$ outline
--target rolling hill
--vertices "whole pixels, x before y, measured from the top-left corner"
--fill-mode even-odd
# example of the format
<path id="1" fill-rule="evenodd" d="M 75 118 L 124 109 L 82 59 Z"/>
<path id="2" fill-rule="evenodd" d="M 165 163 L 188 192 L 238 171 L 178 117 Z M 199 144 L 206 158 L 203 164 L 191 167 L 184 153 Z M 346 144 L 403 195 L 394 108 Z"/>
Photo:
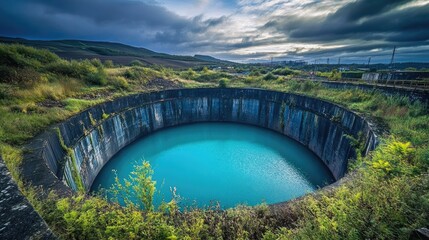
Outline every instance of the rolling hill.
<path id="1" fill-rule="evenodd" d="M 208 56 L 201 58 L 189 56 L 181 56 L 155 52 L 145 48 L 131 46 L 119 43 L 107 42 L 72 40 L 30 40 L 19 38 L 0 37 L 0 43 L 16 43 L 39 48 L 47 49 L 66 59 L 88 59 L 97 58 L 103 61 L 106 60 L 112 60 L 114 63 L 126 65 L 134 60 L 138 60 L 147 65 L 161 65 L 174 68 L 186 68 L 198 65 L 227 64 L 231 62 L 221 60 Z"/>
<path id="2" fill-rule="evenodd" d="M 209 62 L 215 63 L 228 64 L 226 65 L 231 64 L 236 64 L 236 63 L 212 57 L 213 56 L 203 55 L 194 55 L 194 59 L 195 58 L 199 60 Z"/>

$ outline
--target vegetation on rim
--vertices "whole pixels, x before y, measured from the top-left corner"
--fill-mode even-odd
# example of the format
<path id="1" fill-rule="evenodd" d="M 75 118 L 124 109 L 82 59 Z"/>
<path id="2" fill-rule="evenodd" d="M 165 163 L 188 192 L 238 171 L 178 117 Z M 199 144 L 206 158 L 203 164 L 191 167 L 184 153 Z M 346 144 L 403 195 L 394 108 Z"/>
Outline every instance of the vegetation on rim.
<path id="1" fill-rule="evenodd" d="M 284 209 L 273 212 L 265 205 L 254 207 L 241 206 L 223 211 L 215 206 L 208 209 L 178 209 L 174 199 L 156 211 L 152 210 L 150 196 L 155 188 L 150 179 L 151 171 L 148 165 L 136 169 L 137 175 L 133 177 L 144 191 L 142 198 L 143 211 L 137 206 L 120 207 L 116 202 L 111 204 L 101 196 L 89 196 L 78 194 L 74 197 L 61 199 L 52 193 L 48 199 L 42 200 L 35 198 L 35 189 L 26 187 L 18 180 L 20 187 L 56 234 L 65 239 L 268 239 L 407 239 L 413 229 L 429 224 L 429 116 L 427 106 L 417 102 L 412 103 L 405 97 L 383 95 L 377 91 L 367 92 L 356 90 L 337 90 L 325 88 L 314 82 L 293 80 L 297 70 L 248 67 L 249 74 L 241 75 L 201 68 L 180 71 L 158 67 L 148 68 L 140 66 L 125 67 L 115 66 L 110 62 L 103 63 L 98 60 L 66 61 L 47 51 L 16 45 L 0 45 L 0 152 L 15 179 L 19 180 L 19 166 L 22 159 L 22 145 L 30 138 L 51 124 L 61 121 L 86 108 L 109 99 L 137 92 L 160 89 L 172 86 L 195 87 L 256 87 L 304 94 L 336 102 L 377 120 L 386 131 L 381 144 L 370 156 L 363 158 L 359 157 L 353 166 L 356 175 L 354 179 L 331 191 L 317 196 L 308 196 Z M 118 180 L 118 186 L 127 187 L 127 183 Z M 150 85 L 155 79 L 171 79 L 162 81 Z"/>

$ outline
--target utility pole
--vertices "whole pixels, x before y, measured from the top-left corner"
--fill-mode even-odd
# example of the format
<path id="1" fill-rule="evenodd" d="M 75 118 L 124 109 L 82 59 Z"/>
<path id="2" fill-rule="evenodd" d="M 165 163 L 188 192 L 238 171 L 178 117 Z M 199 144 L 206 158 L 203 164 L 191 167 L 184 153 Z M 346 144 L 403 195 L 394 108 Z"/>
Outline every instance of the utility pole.
<path id="1" fill-rule="evenodd" d="M 330 60 L 331 59 L 327 58 L 327 65 L 329 65 Z"/>
<path id="2" fill-rule="evenodd" d="M 270 60 L 272 66 L 273 64 L 273 57 L 270 57 Z"/>
<path id="3" fill-rule="evenodd" d="M 390 64 L 392 68 L 394 63 L 394 58 L 396 50 L 396 46 L 395 45 L 392 53 Z"/>
<path id="4" fill-rule="evenodd" d="M 369 66 L 371 61 L 371 57 L 368 58 L 368 63 L 367 64 L 369 68 Z"/>
<path id="5" fill-rule="evenodd" d="M 341 57 L 339 57 L 338 60 L 338 65 L 340 65 L 341 61 Z"/>
<path id="6" fill-rule="evenodd" d="M 312 77 L 313 79 L 316 73 L 317 67 L 316 68 L 317 60 L 317 59 L 314 60 L 313 69 L 313 75 Z"/>

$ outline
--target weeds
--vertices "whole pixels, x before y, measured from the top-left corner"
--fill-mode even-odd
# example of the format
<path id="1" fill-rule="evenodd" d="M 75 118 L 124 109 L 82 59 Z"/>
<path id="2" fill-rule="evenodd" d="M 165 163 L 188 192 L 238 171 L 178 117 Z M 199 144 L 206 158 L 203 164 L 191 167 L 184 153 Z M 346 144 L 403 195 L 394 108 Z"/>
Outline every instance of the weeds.
<path id="1" fill-rule="evenodd" d="M 160 67 L 146 68 L 136 64 L 132 67 L 116 68 L 109 61 L 102 64 L 99 60 L 66 61 L 47 51 L 16 45 L 0 45 L 0 153 L 17 183 L 57 235 L 65 239 L 269 239 L 407 239 L 413 229 L 427 225 L 429 221 L 429 184 L 428 180 L 429 152 L 429 117 L 427 106 L 419 102 L 411 102 L 406 98 L 398 96 L 386 96 L 376 91 L 368 92 L 357 90 L 333 90 L 309 81 L 295 81 L 283 76 L 292 74 L 288 69 L 272 71 L 268 68 L 254 68 L 248 76 L 236 77 L 227 73 L 204 69 L 198 72 L 192 69 L 177 71 Z M 131 90 L 144 91 L 144 84 L 154 78 L 179 78 L 188 87 L 212 87 L 221 86 L 220 79 L 224 77 L 229 87 L 260 87 L 275 90 L 303 94 L 335 102 L 353 110 L 385 122 L 390 136 L 382 136 L 385 140 L 370 156 L 359 158 L 355 168 L 356 179 L 320 197 L 307 196 L 304 200 L 297 203 L 284 214 L 272 214 L 266 205 L 253 208 L 244 206 L 224 211 L 215 207 L 207 209 L 178 209 L 174 201 L 167 202 L 159 211 L 151 211 L 150 197 L 155 186 L 147 176 L 152 173 L 143 165 L 143 174 L 134 176 L 140 187 L 147 190 L 139 192 L 145 212 L 132 207 L 124 208 L 101 197 L 78 194 L 74 197 L 62 199 L 53 195 L 44 201 L 36 200 L 34 188 L 25 188 L 19 180 L 19 169 L 22 159 L 22 145 L 49 125 L 61 121 L 74 114 L 118 94 L 129 94 Z M 264 80 L 269 73 L 282 76 L 276 79 Z M 62 104 L 53 107 L 45 105 L 47 100 Z M 103 113 L 102 119 L 109 118 L 108 114 Z M 361 147 L 356 138 L 355 147 Z M 107 97 L 100 93 L 109 93 Z"/>

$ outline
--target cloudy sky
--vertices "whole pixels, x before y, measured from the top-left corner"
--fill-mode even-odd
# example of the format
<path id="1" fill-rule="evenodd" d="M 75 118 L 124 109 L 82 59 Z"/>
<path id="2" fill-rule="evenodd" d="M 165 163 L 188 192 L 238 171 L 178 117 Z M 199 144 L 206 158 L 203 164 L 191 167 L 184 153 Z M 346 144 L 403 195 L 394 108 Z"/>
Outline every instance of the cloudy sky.
<path id="1" fill-rule="evenodd" d="M 329 58 L 332 63 L 337 62 L 340 56 L 343 62 L 365 62 L 371 56 L 373 62 L 389 62 L 393 46 L 397 46 L 397 61 L 422 61 L 429 62 L 429 0 L 238 0 L 1 0 L 0 5 L 0 35 L 36 39 L 77 39 L 111 41 L 144 47 L 157 51 L 182 55 L 205 54 L 225 59 L 243 62 L 268 61 L 271 57 L 275 60 L 302 60 L 324 62 Z"/>

